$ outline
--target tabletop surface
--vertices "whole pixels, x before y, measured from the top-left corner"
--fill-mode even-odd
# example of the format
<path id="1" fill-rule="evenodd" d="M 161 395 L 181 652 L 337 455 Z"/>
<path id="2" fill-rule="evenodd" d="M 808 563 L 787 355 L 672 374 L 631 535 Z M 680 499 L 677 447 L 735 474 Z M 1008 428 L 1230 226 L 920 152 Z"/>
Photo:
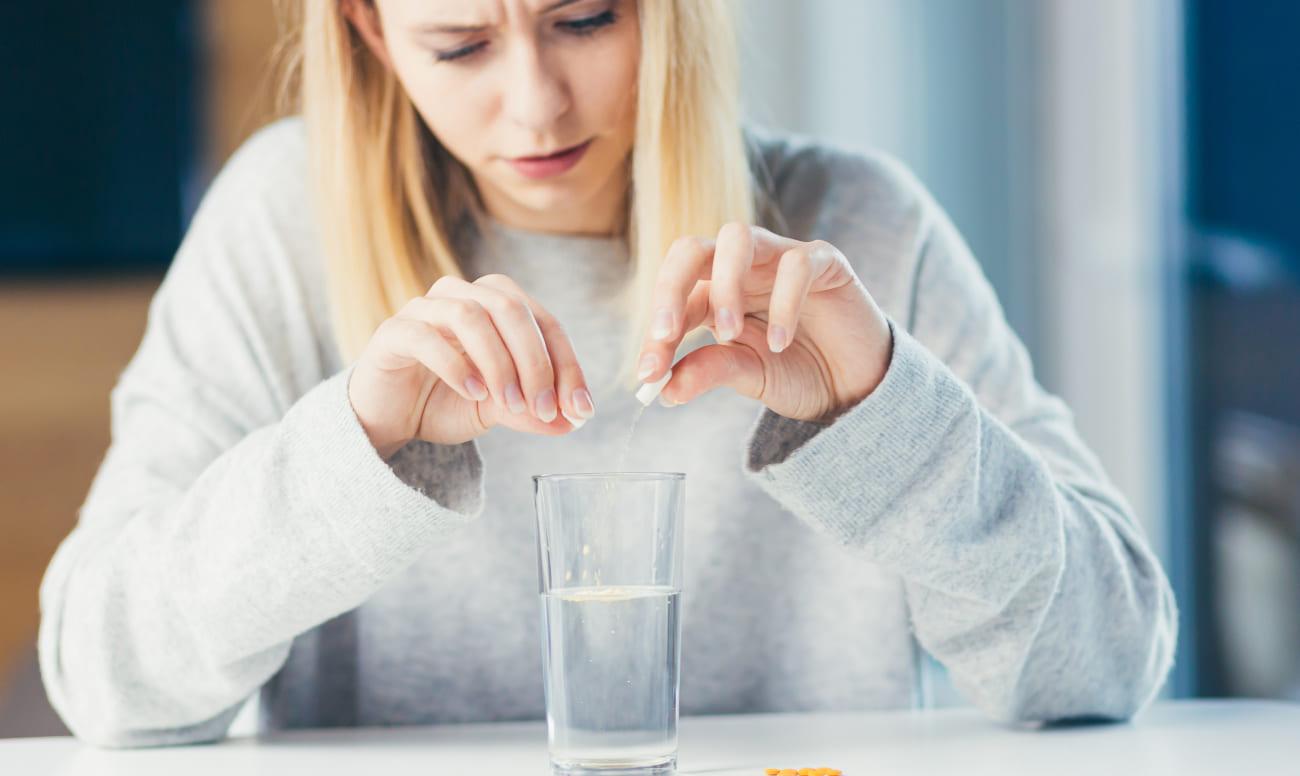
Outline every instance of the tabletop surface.
<path id="1" fill-rule="evenodd" d="M 1156 704 L 1131 723 L 1025 729 L 997 725 L 971 709 L 904 712 L 773 714 L 683 718 L 680 725 L 679 773 L 723 776 L 762 774 L 764 768 L 834 767 L 848 776 L 1011 774 L 1178 774 L 1300 774 L 1300 705 L 1251 701 L 1189 701 Z M 544 724 L 540 722 L 453 726 L 282 732 L 255 738 L 232 739 L 216 745 L 125 751 L 101 751 L 67 738 L 0 740 L 0 774 L 126 775 L 130 776 L 260 774 L 327 776 L 365 774 L 548 774 Z"/>

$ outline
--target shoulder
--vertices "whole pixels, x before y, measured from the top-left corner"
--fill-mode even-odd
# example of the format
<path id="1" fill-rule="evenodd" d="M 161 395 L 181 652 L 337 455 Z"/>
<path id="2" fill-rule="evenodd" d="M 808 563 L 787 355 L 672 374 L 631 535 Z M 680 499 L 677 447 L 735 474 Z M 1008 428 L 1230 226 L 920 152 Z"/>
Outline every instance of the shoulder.
<path id="1" fill-rule="evenodd" d="M 831 228 L 842 229 L 849 226 L 885 233 L 909 230 L 915 226 L 917 218 L 926 216 L 933 202 L 925 188 L 902 162 L 884 152 L 852 150 L 801 135 L 783 135 L 760 129 L 747 128 L 746 133 L 750 148 L 751 163 L 760 193 L 793 229 Z"/>
<path id="2" fill-rule="evenodd" d="M 884 152 L 852 150 L 801 135 L 776 133 L 765 129 L 746 127 L 746 135 L 759 203 L 760 222 L 768 228 L 795 239 L 828 241 L 841 249 L 882 306 L 896 314 L 909 297 L 915 266 L 929 230 L 942 213 L 927 190 L 903 163 Z"/>
<path id="3" fill-rule="evenodd" d="M 311 282 L 324 273 L 311 187 L 304 128 L 300 118 L 279 120 L 255 132 L 229 159 L 208 187 L 190 224 L 172 268 L 175 273 L 188 267 L 213 276 L 224 276 L 250 288 L 270 293 L 286 282 Z"/>
<path id="4" fill-rule="evenodd" d="M 261 275 L 281 269 L 297 274 L 322 272 L 304 129 L 299 118 L 279 120 L 255 132 L 229 159 L 210 183 L 190 224 L 175 263 L 193 262 L 207 264 L 210 271 L 252 272 Z"/>
<path id="5" fill-rule="evenodd" d="M 305 134 L 300 119 L 280 120 L 254 133 L 229 159 L 205 192 L 157 297 L 151 319 L 187 318 L 202 310 L 208 326 L 193 333 L 207 338 L 228 337 L 233 344 L 269 339 L 290 350 L 314 349 L 332 336 L 329 325 L 326 271 L 310 184 Z M 285 351 L 277 355 L 291 361 L 298 353 Z"/>
<path id="6" fill-rule="evenodd" d="M 213 180 L 204 198 L 196 220 L 201 216 L 203 210 L 221 209 L 225 216 L 242 214 L 265 213 L 268 206 L 272 215 L 292 211 L 301 213 L 309 191 L 308 179 L 307 145 L 304 127 L 300 118 L 292 117 L 279 120 L 258 130 L 235 151 Z"/>
<path id="7" fill-rule="evenodd" d="M 222 175 L 235 176 L 250 173 L 255 170 L 287 172 L 291 170 L 305 170 L 307 145 L 305 129 L 301 116 L 289 116 L 270 123 L 255 131 L 233 154 L 222 171 Z"/>

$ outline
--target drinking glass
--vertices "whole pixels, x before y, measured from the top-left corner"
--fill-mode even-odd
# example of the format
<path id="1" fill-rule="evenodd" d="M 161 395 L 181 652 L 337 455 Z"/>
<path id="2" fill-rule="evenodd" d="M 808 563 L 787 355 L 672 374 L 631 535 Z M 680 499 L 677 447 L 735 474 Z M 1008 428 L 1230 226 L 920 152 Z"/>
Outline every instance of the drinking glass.
<path id="1" fill-rule="evenodd" d="M 656 776 L 673 773 L 676 767 L 680 637 L 680 605 L 685 475 L 680 473 L 553 474 L 534 477 L 543 642 L 543 661 L 549 748 L 553 771 L 564 776 Z"/>

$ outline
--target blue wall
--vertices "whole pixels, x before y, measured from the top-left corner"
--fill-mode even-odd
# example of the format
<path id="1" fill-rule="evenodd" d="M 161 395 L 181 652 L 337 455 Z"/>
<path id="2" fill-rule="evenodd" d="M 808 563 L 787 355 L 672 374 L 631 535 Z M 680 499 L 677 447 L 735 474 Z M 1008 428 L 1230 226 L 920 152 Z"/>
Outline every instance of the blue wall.
<path id="1" fill-rule="evenodd" d="M 194 128 L 191 84 L 194 68 L 191 3 L 178 0 L 133 0 L 128 4 L 88 0 L 43 0 L 0 3 L 0 180 L 0 273 L 58 274 L 113 271 L 164 266 L 176 249 L 182 229 L 182 187 L 192 167 Z"/>

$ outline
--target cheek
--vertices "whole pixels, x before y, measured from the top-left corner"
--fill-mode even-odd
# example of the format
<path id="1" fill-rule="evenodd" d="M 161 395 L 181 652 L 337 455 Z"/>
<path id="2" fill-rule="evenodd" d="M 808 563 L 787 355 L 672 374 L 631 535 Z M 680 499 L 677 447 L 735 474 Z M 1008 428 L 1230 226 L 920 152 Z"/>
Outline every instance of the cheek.
<path id="1" fill-rule="evenodd" d="M 489 107 L 484 100 L 489 90 L 476 87 L 473 77 L 451 72 L 454 68 L 442 68 L 422 60 L 416 61 L 394 56 L 394 68 L 406 94 L 430 130 L 452 155 L 467 163 L 473 163 L 481 154 L 479 150 L 489 134 Z"/>
<path id="2" fill-rule="evenodd" d="M 572 86 L 575 103 L 587 122 L 611 129 L 618 126 L 629 127 L 635 123 L 636 92 L 639 66 L 639 38 L 625 35 L 620 38 L 613 38 L 593 56 L 588 55 L 570 71 L 575 74 Z M 590 66 L 593 61 L 601 63 L 596 67 Z"/>

